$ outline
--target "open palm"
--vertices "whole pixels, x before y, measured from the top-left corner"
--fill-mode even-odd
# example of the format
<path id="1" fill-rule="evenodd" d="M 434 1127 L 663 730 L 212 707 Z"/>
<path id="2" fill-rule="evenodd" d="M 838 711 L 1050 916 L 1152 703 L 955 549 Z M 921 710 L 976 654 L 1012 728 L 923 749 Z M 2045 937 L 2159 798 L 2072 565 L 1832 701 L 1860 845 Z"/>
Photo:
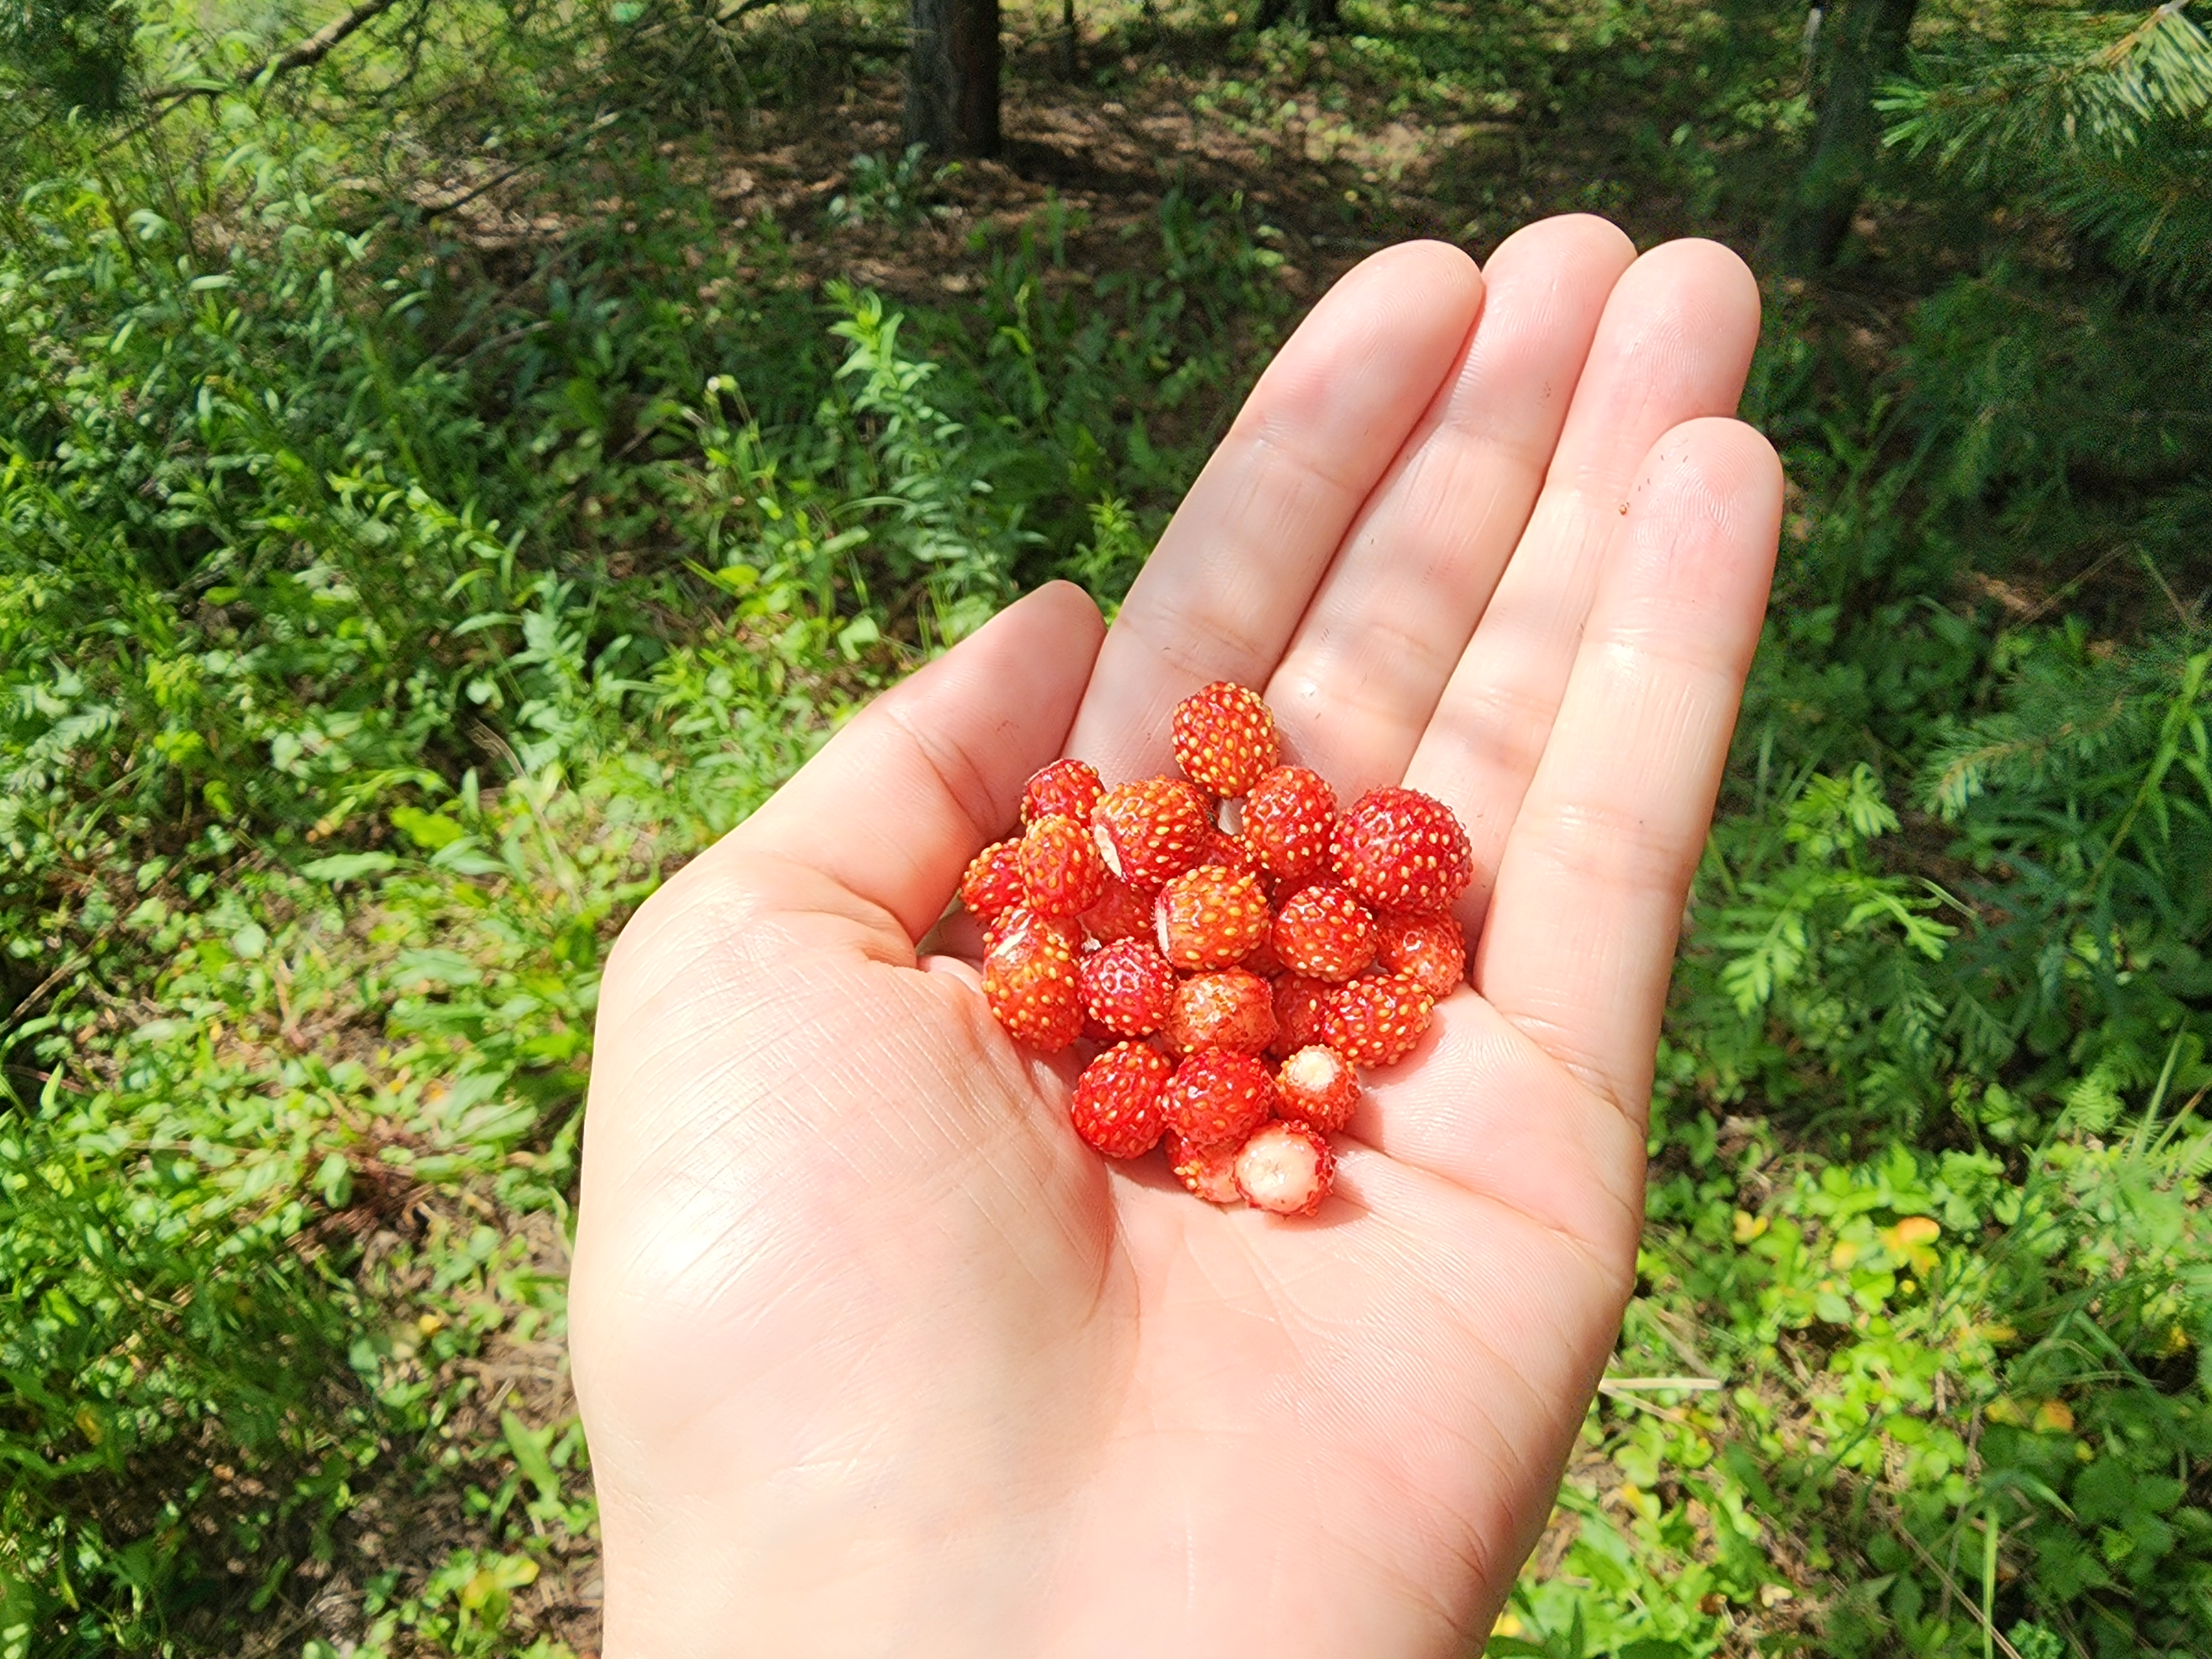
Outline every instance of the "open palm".
<path id="1" fill-rule="evenodd" d="M 1542 1521 L 1632 1284 L 1650 1070 L 1674 937 L 1762 611 L 1783 495 L 1771 450 L 1731 419 L 1757 329 L 1756 289 L 1739 261 L 1712 244 L 1673 243 L 1639 258 L 1611 226 L 1579 217 L 1537 224 L 1501 246 L 1486 271 L 1437 244 L 1390 249 L 1345 277 L 1279 355 L 1178 514 L 1109 633 L 1075 589 L 1043 589 L 864 712 L 770 803 L 650 901 L 618 945 L 603 992 L 572 1302 L 574 1364 L 602 1498 L 608 1659 L 650 1655 L 1449 1656 L 1486 1627 Z M 1375 1079 L 1340 1146 L 1337 1194 L 1310 1222 L 1212 1207 L 1185 1194 L 1156 1158 L 1110 1168 L 1079 1143 L 1066 1118 L 1072 1064 L 1018 1051 L 989 1018 L 970 964 L 917 954 L 974 853 L 1012 823 L 1026 775 L 1063 752 L 1091 760 L 1110 782 L 1168 769 L 1167 714 L 1181 696 L 1217 678 L 1263 689 L 1292 759 L 1352 795 L 1401 780 L 1449 802 L 1471 830 L 1479 875 L 1459 912 L 1475 945 L 1470 977 L 1409 1060 Z"/>

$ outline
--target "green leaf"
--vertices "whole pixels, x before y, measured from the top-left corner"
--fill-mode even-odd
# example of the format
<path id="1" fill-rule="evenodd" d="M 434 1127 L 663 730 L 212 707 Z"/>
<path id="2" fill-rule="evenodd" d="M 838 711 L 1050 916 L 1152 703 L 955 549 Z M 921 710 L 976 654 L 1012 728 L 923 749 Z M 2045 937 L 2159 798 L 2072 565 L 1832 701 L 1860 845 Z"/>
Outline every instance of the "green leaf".
<path id="1" fill-rule="evenodd" d="M 301 866 L 300 873 L 309 879 L 335 886 L 390 871 L 399 862 L 391 853 L 368 852 L 331 855 Z"/>
<path id="2" fill-rule="evenodd" d="M 536 1490 L 541 1501 L 550 1504 L 557 1502 L 561 1495 L 560 1480 L 550 1462 L 549 1450 L 556 1429 L 531 1430 L 512 1410 L 503 1412 L 501 1419 L 504 1438 L 519 1470 Z"/>
<path id="3" fill-rule="evenodd" d="M 452 818 L 410 806 L 394 808 L 390 815 L 392 822 L 417 846 L 427 852 L 434 852 L 461 838 L 465 833 L 462 826 Z"/>

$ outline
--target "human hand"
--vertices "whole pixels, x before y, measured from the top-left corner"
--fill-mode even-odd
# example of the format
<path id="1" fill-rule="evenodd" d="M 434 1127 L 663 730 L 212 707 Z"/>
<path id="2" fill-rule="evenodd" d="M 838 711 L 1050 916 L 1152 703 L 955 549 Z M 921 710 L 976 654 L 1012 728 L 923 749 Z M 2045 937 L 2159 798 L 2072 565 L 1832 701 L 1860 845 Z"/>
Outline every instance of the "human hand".
<path id="1" fill-rule="evenodd" d="M 1065 585 L 1035 592 L 862 713 L 768 805 L 653 897 L 619 941 L 603 988 L 571 1304 L 574 1364 L 602 1505 L 608 1659 L 676 1655 L 1444 1656 L 1486 1631 L 1542 1522 L 1633 1282 L 1651 1067 L 1673 948 L 1765 600 L 1783 493 L 1771 449 L 1731 419 L 1758 328 L 1755 285 L 1716 245 L 1676 242 L 1639 258 L 1610 225 L 1571 217 L 1531 226 L 1499 247 L 1486 271 L 1435 243 L 1389 249 L 1339 283 L 1269 368 L 1105 635 L 1090 600 Z M 1186 1194 L 1156 1158 L 1109 1167 L 1068 1126 L 1069 1061 L 1018 1051 L 987 1013 L 972 964 L 916 955 L 975 852 L 1008 827 L 1029 773 L 1064 752 L 1092 761 L 1109 782 L 1168 769 L 1168 711 L 1193 688 L 1219 678 L 1263 690 L 1291 759 L 1327 776 L 1343 797 L 1400 781 L 1450 803 L 1471 832 L 1479 877 L 1458 909 L 1474 946 L 1469 977 L 1406 1062 L 1373 1078 L 1340 1148 L 1336 1194 L 1310 1222 L 1212 1207 Z"/>

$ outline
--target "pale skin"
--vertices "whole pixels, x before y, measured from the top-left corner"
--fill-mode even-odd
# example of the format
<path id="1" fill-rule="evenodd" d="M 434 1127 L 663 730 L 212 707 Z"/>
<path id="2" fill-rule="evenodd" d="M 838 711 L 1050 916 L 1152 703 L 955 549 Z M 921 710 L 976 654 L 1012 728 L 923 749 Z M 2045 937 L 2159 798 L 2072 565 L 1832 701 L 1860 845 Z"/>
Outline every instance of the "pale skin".
<path id="1" fill-rule="evenodd" d="M 606 1659 L 711 1655 L 1334 1659 L 1462 1655 L 1487 1631 L 1543 1521 L 1633 1284 L 1652 1063 L 1673 950 L 1765 601 L 1784 495 L 1771 448 L 1732 416 L 1759 328 L 1756 286 L 1735 256 L 1709 242 L 1635 251 L 1613 226 L 1576 216 L 1530 226 L 1477 265 L 1437 243 L 1392 247 L 1340 281 L 1276 357 L 1175 519 L 1109 633 L 1077 589 L 1043 588 L 867 708 L 769 803 L 643 906 L 608 965 L 599 1026 L 572 1299 L 574 1365 L 603 1510 Z M 1264 690 L 1290 755 L 1352 795 L 1397 781 L 1447 800 L 1469 828 L 1480 875 L 1458 911 L 1474 945 L 1469 977 L 1408 1060 L 1377 1074 L 1340 1145 L 1336 1194 L 1311 1221 L 1212 1207 L 1185 1194 L 1154 1156 L 1110 1167 L 1077 1141 L 1066 1115 L 1072 1064 L 1019 1051 L 989 1018 L 972 964 L 928 945 L 969 857 L 1012 824 L 1025 777 L 1063 753 L 1091 760 L 1109 782 L 1169 769 L 1168 712 L 1184 694 L 1220 678 Z"/>

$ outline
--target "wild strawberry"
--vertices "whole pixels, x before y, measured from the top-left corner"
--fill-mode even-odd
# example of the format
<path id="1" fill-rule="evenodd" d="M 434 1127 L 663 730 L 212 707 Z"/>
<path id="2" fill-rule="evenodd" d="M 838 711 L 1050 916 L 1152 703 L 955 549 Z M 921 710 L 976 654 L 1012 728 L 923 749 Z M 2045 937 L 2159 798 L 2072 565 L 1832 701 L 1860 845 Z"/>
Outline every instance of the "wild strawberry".
<path id="1" fill-rule="evenodd" d="M 1093 809 L 1104 787 L 1097 772 L 1085 762 L 1070 758 L 1054 762 L 1031 776 L 1025 787 L 1021 806 L 1021 820 L 1026 826 L 1046 816 L 1067 816 L 1087 826 Z"/>
<path id="2" fill-rule="evenodd" d="M 1176 985 L 1164 1026 L 1169 1041 L 1185 1054 L 1215 1047 L 1256 1054 L 1267 1048 L 1276 1030 L 1270 986 L 1258 976 L 1238 968 L 1223 971 L 1194 975 Z"/>
<path id="3" fill-rule="evenodd" d="M 1024 902 L 1019 863 L 1020 838 L 1012 838 L 989 845 L 971 861 L 962 880 L 960 894 L 963 905 L 981 921 L 989 922 L 1011 908 Z"/>
<path id="4" fill-rule="evenodd" d="M 1395 975 L 1376 975 L 1353 981 L 1336 989 L 1323 1002 L 1320 1041 L 1359 1066 L 1380 1067 L 1394 1064 L 1413 1048 L 1430 1025 L 1434 1000 L 1425 988 L 1413 980 Z"/>
<path id="5" fill-rule="evenodd" d="M 1271 714 L 1259 693 L 1224 680 L 1206 685 L 1178 703 L 1172 716 L 1171 736 L 1176 757 L 1188 776 L 1205 788 L 1224 797 L 1243 796 L 1260 775 L 1276 763 L 1279 743 Z"/>
<path id="6" fill-rule="evenodd" d="M 1153 891 L 1169 879 L 1193 867 L 1206 842 L 1210 825 L 1210 812 L 1196 791 L 1176 779 L 1158 778 L 1115 786 L 1103 793 L 1092 812 L 1093 834 L 1109 873 L 1142 892 Z"/>
<path id="7" fill-rule="evenodd" d="M 1248 1139 L 1237 1153 L 1232 1168 L 1237 1189 L 1251 1206 L 1281 1216 L 1310 1216 L 1316 1212 L 1332 1188 L 1335 1159 L 1327 1139 L 1318 1131 L 1297 1123 L 1278 1122 L 1263 1127 Z"/>
<path id="8" fill-rule="evenodd" d="M 1273 949 L 1288 969 L 1317 980 L 1342 982 L 1367 967 L 1376 951 L 1376 930 L 1372 914 L 1345 889 L 1318 882 L 1304 887 L 1283 903 L 1278 912 L 1273 934 Z"/>
<path id="9" fill-rule="evenodd" d="M 1361 1095 L 1354 1067 L 1333 1050 L 1319 1044 L 1301 1048 L 1285 1060 L 1277 1074 L 1278 1114 L 1286 1121 L 1304 1123 L 1318 1131 L 1335 1131 L 1345 1127 Z"/>
<path id="10" fill-rule="evenodd" d="M 1155 908 L 1157 935 L 1163 954 L 1179 969 L 1197 970 L 1228 967 L 1250 952 L 1268 933 L 1272 919 L 1257 878 L 1214 866 L 1200 866 L 1170 880 L 1161 890 Z"/>
<path id="11" fill-rule="evenodd" d="M 1240 873 L 1259 873 L 1261 867 L 1258 860 L 1241 839 L 1217 827 L 1210 830 L 1197 860 L 1198 866 L 1224 868 Z"/>
<path id="12" fill-rule="evenodd" d="M 1202 1147 L 1237 1143 L 1274 1113 L 1275 1087 L 1264 1063 L 1249 1054 L 1219 1049 L 1205 1049 L 1186 1055 L 1168 1084 L 1162 1103 L 1167 1124 L 1186 1140 Z"/>
<path id="13" fill-rule="evenodd" d="M 1269 936 L 1265 938 L 1237 964 L 1248 971 L 1264 979 L 1273 980 L 1286 970 L 1273 944 L 1271 928 Z"/>
<path id="14" fill-rule="evenodd" d="M 1431 914 L 1447 908 L 1471 883 L 1474 872 L 1471 846 L 1464 830 L 1449 808 L 1431 797 L 1405 788 L 1384 787 L 1369 791 L 1349 807 L 1334 827 L 1329 864 L 1339 879 L 1373 908 Z"/>
<path id="15" fill-rule="evenodd" d="M 1464 937 L 1457 921 L 1449 914 L 1419 915 L 1388 912 L 1377 917 L 1376 963 L 1387 972 L 1411 978 L 1437 999 L 1450 994 L 1464 979 L 1467 963 Z"/>
<path id="16" fill-rule="evenodd" d="M 1287 766 L 1269 770 L 1255 783 L 1242 806 L 1241 835 L 1267 872 L 1279 878 L 1300 877 L 1321 870 L 1328 859 L 1330 833 L 1339 807 L 1334 790 L 1316 774 L 1304 768 Z"/>
<path id="17" fill-rule="evenodd" d="M 1081 954 L 1085 943 L 1085 933 L 1073 918 L 1045 916 L 1024 905 L 1014 906 L 982 927 L 983 942 L 987 953 L 1016 927 L 1030 930 L 1054 942 L 1065 953 L 1074 958 Z"/>
<path id="18" fill-rule="evenodd" d="M 1149 940 L 1135 939 L 1117 941 L 1079 959 L 1079 971 L 1085 1008 L 1091 1019 L 1119 1037 L 1136 1037 L 1150 1035 L 1167 1022 L 1179 988 L 1176 973 Z"/>
<path id="19" fill-rule="evenodd" d="M 1322 1006 L 1336 987 L 1288 971 L 1273 982 L 1272 997 L 1277 1034 L 1268 1050 L 1279 1058 L 1319 1041 Z"/>
<path id="20" fill-rule="evenodd" d="M 1097 845 L 1083 823 L 1063 815 L 1047 815 L 1031 823 L 1019 846 L 1022 880 L 1028 906 L 1043 915 L 1073 915 L 1094 905 L 1103 894 L 1107 873 Z"/>
<path id="21" fill-rule="evenodd" d="M 987 952 L 983 966 L 983 989 L 991 1012 L 1015 1041 L 1039 1052 L 1054 1053 L 1072 1044 L 1081 1032 L 1085 1013 L 1079 975 L 1068 933 L 1075 930 L 1065 919 L 1042 917 L 1018 906 L 1000 916 L 998 938 Z"/>
<path id="22" fill-rule="evenodd" d="M 1127 884 L 1109 874 L 1101 899 L 1079 916 L 1083 931 L 1091 939 L 1103 944 L 1130 938 L 1152 938 L 1154 927 L 1153 905 L 1150 896 L 1141 896 Z"/>
<path id="23" fill-rule="evenodd" d="M 1234 1168 L 1240 1145 L 1234 1142 L 1211 1147 L 1196 1146 L 1169 1129 L 1164 1139 L 1171 1170 L 1191 1193 L 1216 1205 L 1236 1205 L 1243 1201 L 1235 1179 Z"/>
<path id="24" fill-rule="evenodd" d="M 1123 1041 L 1101 1054 L 1083 1071 L 1074 1091 L 1071 1110 L 1074 1128 L 1086 1143 L 1109 1158 L 1124 1159 L 1139 1156 L 1157 1144 L 1163 1132 L 1162 1095 L 1176 1067 L 1146 1043 Z"/>

